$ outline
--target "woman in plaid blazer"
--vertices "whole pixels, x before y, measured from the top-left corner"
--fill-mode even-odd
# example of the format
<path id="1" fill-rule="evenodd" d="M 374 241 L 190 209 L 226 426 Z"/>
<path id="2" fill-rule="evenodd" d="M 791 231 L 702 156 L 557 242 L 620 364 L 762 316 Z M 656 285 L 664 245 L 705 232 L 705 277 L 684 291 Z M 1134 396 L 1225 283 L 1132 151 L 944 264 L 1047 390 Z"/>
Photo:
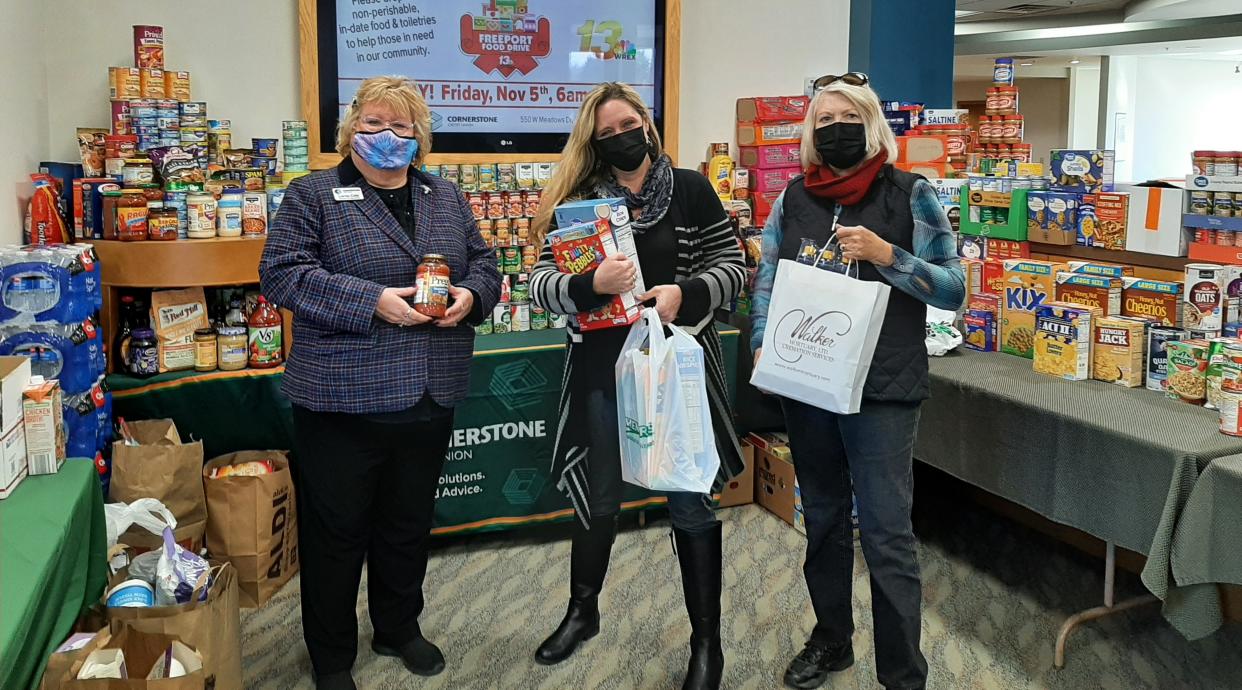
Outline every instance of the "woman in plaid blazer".
<path id="1" fill-rule="evenodd" d="M 455 185 L 417 170 L 431 143 L 430 111 L 414 83 L 400 77 L 378 77 L 363 82 L 339 125 L 337 149 L 344 159 L 339 166 L 293 181 L 271 226 L 260 266 L 263 293 L 293 312 L 293 343 L 281 388 L 292 404 L 295 436 L 294 467 L 300 510 L 302 623 L 318 689 L 356 688 L 351 673 L 357 650 L 356 602 L 363 562 L 368 562 L 369 609 L 375 632 L 371 647 L 379 654 L 399 657 L 413 674 L 435 675 L 445 668 L 441 651 L 423 637 L 418 623 L 436 489 L 453 426 L 453 409 L 467 394 L 475 325 L 491 312 L 501 292 L 494 253 L 485 245 L 466 200 Z M 414 310 L 416 268 L 426 254 L 444 255 L 451 270 L 450 306 L 445 316 L 434 320 Z"/>

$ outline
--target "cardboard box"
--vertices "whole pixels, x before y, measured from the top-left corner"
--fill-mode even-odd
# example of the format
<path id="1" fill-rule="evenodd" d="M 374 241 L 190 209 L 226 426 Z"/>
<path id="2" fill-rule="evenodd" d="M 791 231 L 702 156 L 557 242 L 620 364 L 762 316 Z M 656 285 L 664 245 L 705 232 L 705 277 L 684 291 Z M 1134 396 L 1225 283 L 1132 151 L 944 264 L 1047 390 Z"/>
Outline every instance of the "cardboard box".
<path id="1" fill-rule="evenodd" d="M 987 238 L 984 258 L 1002 261 L 1009 259 L 1024 259 L 1031 257 L 1029 242 L 1017 241 L 993 238 Z"/>
<path id="2" fill-rule="evenodd" d="M 739 122 L 736 129 L 737 143 L 739 147 L 750 146 L 762 146 L 784 144 L 800 144 L 802 135 L 802 120 L 772 123 L 761 123 Z"/>
<path id="3" fill-rule="evenodd" d="M 1163 325 L 1177 327 L 1181 327 L 1182 315 L 1181 303 L 1182 282 L 1159 281 L 1125 276 L 1123 280 L 1122 305 L 1122 315 L 1153 320 Z"/>
<path id="4" fill-rule="evenodd" d="M 1091 375 L 1093 324 L 1100 316 L 1098 309 L 1084 305 L 1055 301 L 1039 306 L 1036 315 L 1036 328 L 1034 362 L 1033 367 L 1034 371 L 1073 381 L 1088 380 Z"/>
<path id="5" fill-rule="evenodd" d="M 791 180 L 803 174 L 801 167 L 787 167 L 785 168 L 774 168 L 755 170 L 750 180 L 751 187 L 755 193 L 759 194 L 773 192 L 779 193 L 785 189 Z"/>
<path id="6" fill-rule="evenodd" d="M 0 439 L 0 500 L 11 496 L 18 484 L 28 476 L 28 466 L 25 439 L 25 432 L 24 425 L 18 423 Z"/>
<path id="7" fill-rule="evenodd" d="M 1124 250 L 1125 246 L 1129 214 L 1130 194 L 1122 192 L 1102 192 L 1088 197 L 1084 204 L 1090 203 L 1094 210 L 1096 225 L 1094 229 L 1092 246 L 1113 250 Z M 1085 234 L 1084 229 L 1080 229 L 1080 235 Z"/>
<path id="8" fill-rule="evenodd" d="M 736 101 L 736 120 L 740 123 L 777 123 L 793 121 L 801 121 L 805 116 L 811 99 L 803 95 L 796 96 L 762 97 L 741 98 Z"/>
<path id="9" fill-rule="evenodd" d="M 585 200 L 566 202 L 557 207 L 554 213 L 558 227 L 604 220 L 609 223 L 617 248 L 628 256 L 635 265 L 636 273 L 636 283 L 633 293 L 635 298 L 645 293 L 646 289 L 633 236 L 628 208 L 623 198 L 606 198 L 608 199 Z"/>
<path id="10" fill-rule="evenodd" d="M 972 258 L 962 258 L 960 261 L 965 280 L 966 297 L 967 301 L 974 295 L 982 292 L 983 288 L 983 260 Z"/>
<path id="11" fill-rule="evenodd" d="M 948 137 L 937 135 L 912 135 L 897 137 L 898 149 L 898 163 L 945 163 L 948 158 Z"/>
<path id="12" fill-rule="evenodd" d="M 65 438 L 63 414 L 63 395 L 58 380 L 45 380 L 35 375 L 23 393 L 23 415 L 26 434 L 26 446 L 29 475 L 56 474 L 65 461 Z"/>
<path id="13" fill-rule="evenodd" d="M 31 364 L 29 358 L 21 356 L 0 357 L 0 431 L 5 434 L 23 421 L 23 393 L 29 384 L 31 377 Z"/>
<path id="14" fill-rule="evenodd" d="M 584 223 L 562 227 L 550 235 L 548 240 L 558 268 L 565 273 L 580 274 L 595 268 L 608 256 L 620 252 L 609 223 L 602 219 L 593 223 Z M 638 319 L 641 311 L 641 305 L 633 292 L 614 296 L 603 306 L 593 311 L 576 315 L 581 329 L 587 331 L 629 325 Z"/>
<path id="15" fill-rule="evenodd" d="M 1055 299 L 1056 273 L 1068 270 L 1068 265 L 1063 263 L 1029 260 L 1009 260 L 1004 262 L 1001 328 L 1000 326 L 1001 351 L 1028 358 L 1033 356 L 1036 331 L 1036 312 L 1038 308 Z"/>
<path id="16" fill-rule="evenodd" d="M 1130 197 L 1124 250 L 1178 257 L 1187 255 L 1187 237 L 1182 225 L 1182 212 L 1185 207 L 1188 193 L 1185 189 L 1163 182 L 1150 182 L 1139 185 L 1122 185 L 1117 190 L 1127 192 Z"/>
<path id="17" fill-rule="evenodd" d="M 984 260 L 983 272 L 982 293 L 994 295 L 999 298 L 1003 296 L 1004 290 L 1004 261 L 990 258 Z"/>
<path id="18" fill-rule="evenodd" d="M 915 163 L 899 162 L 893 165 L 897 169 L 919 175 L 929 179 L 942 178 L 948 173 L 950 169 L 947 163 L 942 162 L 934 163 Z"/>
<path id="19" fill-rule="evenodd" d="M 1104 150 L 1054 149 L 1051 154 L 1052 191 L 1086 194 L 1113 191 L 1114 177 L 1114 151 Z"/>
<path id="20" fill-rule="evenodd" d="M 739 147 L 739 165 L 746 168 L 759 170 L 785 167 L 800 166 L 800 143 L 792 143 L 790 144 L 783 144 L 759 146 L 745 146 Z"/>
<path id="21" fill-rule="evenodd" d="M 754 503 L 755 497 L 755 466 L 757 453 L 754 445 L 747 439 L 741 439 L 740 444 L 745 468 L 742 473 L 725 484 L 720 493 L 718 507 L 730 507 Z"/>
<path id="22" fill-rule="evenodd" d="M 1134 275 L 1134 267 L 1129 265 L 1116 264 L 1101 262 L 1072 261 L 1068 263 L 1071 271 L 1088 275 L 1116 278 L 1124 278 Z"/>
<path id="23" fill-rule="evenodd" d="M 772 206 L 780 195 L 780 192 L 765 192 L 753 194 L 754 221 L 755 225 L 762 225 L 762 220 L 765 220 L 772 210 Z"/>
<path id="24" fill-rule="evenodd" d="M 792 526 L 796 525 L 796 514 L 801 511 L 796 477 L 791 455 L 787 447 L 779 446 L 756 454 L 756 500 L 760 505 Z"/>
<path id="25" fill-rule="evenodd" d="M 1110 277 L 1071 272 L 1059 272 L 1056 278 L 1056 301 L 1085 305 L 1099 309 L 1102 316 L 1120 315 L 1121 309 L 1122 281 L 1120 277 Z"/>
<path id="26" fill-rule="evenodd" d="M 1133 388 L 1142 386 L 1146 364 L 1146 330 L 1150 322 L 1127 317 L 1105 317 L 1096 320 L 1093 336 L 1091 375 L 1093 379 Z"/>

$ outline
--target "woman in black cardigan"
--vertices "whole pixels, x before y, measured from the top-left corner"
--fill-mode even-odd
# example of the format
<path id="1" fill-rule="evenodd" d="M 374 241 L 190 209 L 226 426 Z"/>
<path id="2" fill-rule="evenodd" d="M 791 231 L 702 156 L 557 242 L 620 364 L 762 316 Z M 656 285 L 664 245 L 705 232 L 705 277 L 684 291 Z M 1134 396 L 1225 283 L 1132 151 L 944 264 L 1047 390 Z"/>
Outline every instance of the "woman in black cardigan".
<path id="1" fill-rule="evenodd" d="M 709 182 L 697 172 L 674 168 L 663 151 L 648 109 L 631 86 L 606 82 L 592 91 L 583 104 L 557 170 L 546 191 L 532 230 L 544 249 L 530 281 L 533 301 L 551 312 L 571 315 L 592 310 L 635 286 L 636 266 L 622 255 L 611 257 L 591 272 L 577 276 L 559 272 L 546 240 L 556 206 L 572 198 L 625 198 L 631 217 L 646 294 L 665 323 L 675 323 L 693 333 L 704 349 L 711 411 L 721 463 L 717 485 L 744 469 L 726 391 L 723 357 L 712 314 L 739 294 L 745 279 L 743 257 L 725 212 Z M 581 642 L 599 633 L 598 601 L 615 533 L 622 492 L 614 367 L 630 329 L 612 328 L 582 333 L 571 319 L 569 351 L 554 457 L 557 487 L 568 494 L 578 517 L 572 543 L 569 609 L 559 628 L 537 649 L 536 661 L 553 665 L 569 657 Z M 683 688 L 719 688 L 724 662 L 720 641 L 721 529 L 707 494 L 668 492 L 668 499 L 692 629 L 690 666 Z"/>

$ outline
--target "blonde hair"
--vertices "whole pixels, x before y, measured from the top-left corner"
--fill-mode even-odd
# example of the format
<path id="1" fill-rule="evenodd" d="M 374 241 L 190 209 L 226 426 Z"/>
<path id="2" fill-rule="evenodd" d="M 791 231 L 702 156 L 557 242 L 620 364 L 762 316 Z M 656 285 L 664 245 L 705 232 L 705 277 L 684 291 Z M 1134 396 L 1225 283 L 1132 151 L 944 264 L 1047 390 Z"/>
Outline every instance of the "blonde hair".
<path id="1" fill-rule="evenodd" d="M 886 153 L 886 162 L 895 162 L 898 156 L 897 143 L 884 115 L 878 96 L 868 85 L 858 86 L 848 84 L 842 81 L 835 81 L 816 93 L 810 104 L 804 121 L 800 151 L 801 162 L 804 169 L 824 163 L 815 148 L 814 133 L 818 108 L 822 100 L 829 94 L 837 94 L 849 101 L 858 111 L 865 129 L 867 142 L 866 159 L 869 160 L 882 151 Z"/>
<path id="2" fill-rule="evenodd" d="M 382 104 L 408 117 L 414 126 L 414 135 L 419 144 L 418 153 L 411 165 L 417 167 L 430 152 L 432 143 L 431 112 L 415 82 L 401 76 L 380 76 L 365 80 L 359 87 L 351 104 L 346 110 L 338 125 L 336 150 L 342 157 L 349 157 L 352 152 L 352 141 L 363 106 L 374 103 Z"/>
<path id="3" fill-rule="evenodd" d="M 592 144 L 595 128 L 595 114 L 598 107 L 612 100 L 622 100 L 634 108 L 640 116 L 655 158 L 662 156 L 662 144 L 649 110 L 639 94 L 627 84 L 619 82 L 605 82 L 594 88 L 583 101 L 568 140 L 562 152 L 562 157 L 550 181 L 541 194 L 540 209 L 532 223 L 532 242 L 541 247 L 550 228 L 555 207 L 581 192 L 588 192 L 610 174 L 607 164 L 596 159 Z"/>

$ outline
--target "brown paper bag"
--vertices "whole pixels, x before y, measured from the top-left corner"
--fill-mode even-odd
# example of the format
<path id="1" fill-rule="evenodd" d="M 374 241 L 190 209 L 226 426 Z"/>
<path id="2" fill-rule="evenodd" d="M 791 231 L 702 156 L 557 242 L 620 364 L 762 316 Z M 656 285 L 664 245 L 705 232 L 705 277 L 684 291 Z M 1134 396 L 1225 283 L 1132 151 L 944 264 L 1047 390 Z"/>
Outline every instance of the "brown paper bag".
<path id="1" fill-rule="evenodd" d="M 203 661 L 204 674 L 209 688 L 214 681 L 215 688 L 242 688 L 240 637 L 240 619 L 236 570 L 228 564 L 219 564 L 218 569 L 214 567 L 215 581 L 206 600 L 200 603 L 195 595 L 189 604 L 144 608 L 111 607 L 106 610 L 113 625 L 121 621 L 129 628 L 142 632 L 176 636 L 199 652 Z M 109 589 L 128 578 L 128 569 L 121 569 L 109 582 Z"/>
<path id="2" fill-rule="evenodd" d="M 63 652 L 53 652 L 49 657 L 40 686 L 38 690 L 60 690 L 68 677 L 68 673 L 76 662 L 85 658 L 92 649 L 102 646 L 106 638 L 110 637 L 108 630 L 104 629 L 95 633 L 95 638 L 79 649 Z"/>
<path id="3" fill-rule="evenodd" d="M 174 635 L 141 631 L 121 622 L 113 623 L 110 634 L 100 634 L 87 648 L 87 654 L 73 664 L 67 673 L 63 674 L 60 687 L 66 690 L 204 690 L 209 687 L 199 652 Z M 109 649 L 123 650 L 128 679 L 99 679 L 77 680 L 77 676 L 91 652 Z M 154 669 L 170 646 L 174 646 L 176 658 L 181 661 L 187 672 L 183 677 L 163 678 Z"/>
<path id="4" fill-rule="evenodd" d="M 140 445 L 131 446 L 121 442 L 114 443 L 110 500 L 129 503 L 140 498 L 157 498 L 170 510 L 179 523 L 174 535 L 179 544 L 193 543 L 201 539 L 206 529 L 207 510 L 202 484 L 203 447 L 200 441 L 183 444 L 172 419 L 128 422 L 129 428 Z M 149 550 L 162 546 L 162 537 L 140 528 L 131 528 L 118 540 L 140 550 Z"/>
<path id="5" fill-rule="evenodd" d="M 202 469 L 208 511 L 207 548 L 214 559 L 229 562 L 237 569 L 242 605 L 249 608 L 261 606 L 284 586 L 298 570 L 297 521 L 294 490 L 287 453 L 283 451 L 242 451 L 214 458 Z M 214 468 L 261 460 L 271 460 L 277 471 L 265 475 L 210 478 Z"/>

